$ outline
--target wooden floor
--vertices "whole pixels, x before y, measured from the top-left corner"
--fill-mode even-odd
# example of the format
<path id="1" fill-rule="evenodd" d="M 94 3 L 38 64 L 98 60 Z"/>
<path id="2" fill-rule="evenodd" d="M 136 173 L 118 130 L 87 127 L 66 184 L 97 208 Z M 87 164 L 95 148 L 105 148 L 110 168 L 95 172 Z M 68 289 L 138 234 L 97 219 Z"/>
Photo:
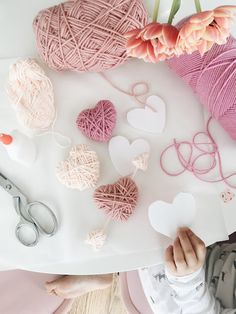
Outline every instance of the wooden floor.
<path id="1" fill-rule="evenodd" d="M 112 286 L 108 289 L 92 292 L 76 299 L 71 310 L 68 314 L 127 314 L 120 295 L 120 289 L 117 277 L 114 277 Z"/>

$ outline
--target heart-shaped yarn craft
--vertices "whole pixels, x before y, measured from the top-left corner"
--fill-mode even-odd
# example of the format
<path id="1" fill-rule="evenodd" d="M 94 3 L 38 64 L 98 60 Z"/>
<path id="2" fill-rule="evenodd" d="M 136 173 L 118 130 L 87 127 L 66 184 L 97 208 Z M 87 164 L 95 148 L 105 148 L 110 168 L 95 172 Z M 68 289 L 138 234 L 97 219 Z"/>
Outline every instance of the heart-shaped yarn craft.
<path id="1" fill-rule="evenodd" d="M 134 181 L 129 177 L 123 177 L 113 184 L 104 185 L 97 188 L 94 193 L 94 199 L 98 207 L 104 211 L 111 219 L 118 221 L 124 221 L 128 219 L 132 214 L 137 204 L 138 198 L 138 188 Z"/>
<path id="2" fill-rule="evenodd" d="M 84 72 L 90 71 L 97 72 L 101 72 L 119 65 L 125 62 L 128 57 L 126 51 L 126 38 L 122 35 L 133 29 L 142 28 L 147 22 L 147 13 L 142 0 L 75 0 L 68 1 L 41 11 L 35 17 L 33 25 L 36 38 L 38 51 L 41 57 L 48 66 L 57 70 L 70 70 Z"/>
<path id="3" fill-rule="evenodd" d="M 83 110 L 78 116 L 76 122 L 77 126 L 85 136 L 95 141 L 101 142 L 105 142 L 109 140 L 112 136 L 113 129 L 115 128 L 116 122 L 116 111 L 114 105 L 108 100 L 100 100 L 94 108 L 90 109 Z"/>
<path id="4" fill-rule="evenodd" d="M 138 108 L 130 110 L 127 114 L 127 120 L 130 125 L 135 128 L 143 131 L 157 134 L 163 132 L 165 126 L 166 118 L 166 107 L 164 102 L 160 97 L 156 95 L 152 95 L 147 98 L 146 102 L 147 106 L 144 107 L 146 108 Z"/>
<path id="5" fill-rule="evenodd" d="M 67 187 L 69 188 L 76 189 L 82 191 L 88 188 L 95 187 L 96 184 L 99 178 L 100 170 L 100 164 L 96 152 L 90 149 L 87 145 L 82 144 L 80 145 L 74 146 L 71 150 L 67 159 L 59 163 L 56 171 L 56 175 L 59 181 Z"/>
<path id="6" fill-rule="evenodd" d="M 174 199 L 172 204 L 167 203 L 159 200 L 155 202 L 150 205 L 148 210 L 149 220 L 151 225 L 156 231 L 165 235 L 172 238 L 176 238 L 176 231 L 178 227 L 189 227 L 194 221 L 196 213 L 196 209 L 195 200 L 192 194 L 186 193 L 178 193 Z"/>

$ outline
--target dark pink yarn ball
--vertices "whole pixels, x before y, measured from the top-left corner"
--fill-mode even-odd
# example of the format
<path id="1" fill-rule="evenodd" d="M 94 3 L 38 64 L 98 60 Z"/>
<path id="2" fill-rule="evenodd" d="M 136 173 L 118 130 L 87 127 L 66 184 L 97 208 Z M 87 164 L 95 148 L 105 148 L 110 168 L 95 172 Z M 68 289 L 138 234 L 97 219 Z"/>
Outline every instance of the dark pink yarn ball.
<path id="1" fill-rule="evenodd" d="M 94 199 L 98 207 L 104 211 L 111 219 L 118 221 L 124 221 L 128 219 L 133 213 L 138 201 L 138 188 L 134 181 L 129 177 L 123 177 L 113 184 L 104 185 L 97 188 L 94 193 Z"/>
<path id="2" fill-rule="evenodd" d="M 83 110 L 78 116 L 76 122 L 77 126 L 85 136 L 95 141 L 104 142 L 108 141 L 112 136 L 113 129 L 115 128 L 116 122 L 116 111 L 114 105 L 108 100 L 100 100 L 94 108 L 90 109 Z"/>
<path id="3" fill-rule="evenodd" d="M 190 55 L 186 54 L 182 56 L 173 58 L 167 61 L 168 66 L 175 71 L 193 90 L 202 104 L 207 108 L 211 115 L 213 117 L 217 120 L 230 136 L 232 139 L 236 140 L 236 60 L 236 38 L 230 37 L 225 45 L 219 45 L 215 44 L 211 49 L 202 56 L 197 52 Z"/>
<path id="4" fill-rule="evenodd" d="M 38 51 L 44 62 L 51 68 L 57 70 L 70 70 L 84 72 L 90 71 L 95 72 L 100 72 L 117 66 L 125 62 L 127 58 L 126 49 L 125 45 L 126 41 L 123 35 L 128 31 L 137 28 L 142 28 L 147 22 L 147 12 L 141 0 L 71 0 L 40 11 L 34 19 L 33 25 Z"/>

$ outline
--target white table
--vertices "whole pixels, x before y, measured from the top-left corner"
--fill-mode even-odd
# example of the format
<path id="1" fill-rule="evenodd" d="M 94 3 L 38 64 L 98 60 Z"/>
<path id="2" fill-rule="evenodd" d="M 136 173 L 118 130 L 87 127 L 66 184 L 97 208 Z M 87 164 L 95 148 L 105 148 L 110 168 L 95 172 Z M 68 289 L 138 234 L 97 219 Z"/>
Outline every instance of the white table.
<path id="1" fill-rule="evenodd" d="M 226 188 L 223 184 L 212 185 L 203 183 L 189 174 L 174 178 L 166 176 L 161 170 L 159 164 L 160 151 L 171 142 L 174 136 L 180 139 L 187 139 L 197 131 L 204 129 L 205 113 L 189 88 L 162 63 L 154 65 L 137 60 L 131 60 L 121 67 L 107 72 L 108 77 L 124 88 L 129 88 L 131 84 L 139 80 L 146 80 L 150 86 L 150 94 L 159 94 L 167 104 L 167 124 L 164 132 L 156 136 L 132 129 L 126 122 L 125 115 L 128 110 L 139 105 L 134 100 L 114 89 L 97 74 L 56 73 L 44 67 L 54 86 L 56 103 L 58 110 L 58 120 L 56 124 L 56 130 L 63 132 L 72 138 L 74 144 L 89 143 L 97 151 L 102 163 L 102 175 L 98 185 L 115 181 L 119 176 L 114 169 L 107 154 L 107 144 L 96 144 L 84 138 L 76 128 L 74 121 L 77 115 L 82 109 L 93 106 L 99 99 L 110 99 L 116 106 L 118 113 L 118 123 L 113 135 L 124 135 L 131 140 L 143 138 L 148 140 L 152 148 L 149 170 L 144 174 L 139 173 L 135 179 L 140 189 L 140 201 L 135 213 L 127 223 L 112 223 L 109 229 L 109 237 L 104 249 L 96 254 L 83 243 L 88 231 L 102 225 L 106 217 L 96 207 L 92 200 L 93 189 L 82 193 L 67 189 L 58 182 L 55 176 L 56 164 L 67 156 L 68 150 L 60 150 L 49 135 L 35 138 L 38 149 L 38 158 L 32 169 L 23 168 L 9 160 L 3 148 L 0 146 L 0 170 L 19 186 L 33 200 L 43 200 L 50 204 L 56 211 L 60 221 L 60 229 L 55 237 L 41 240 L 36 248 L 26 248 L 17 243 L 13 233 L 17 220 L 11 198 L 0 189 L 0 259 L 1 269 L 18 268 L 42 272 L 76 274 L 104 273 L 134 269 L 146 265 L 161 262 L 163 249 L 170 240 L 158 234 L 150 227 L 147 216 L 148 205 L 156 199 L 160 199 L 171 202 L 174 196 L 179 192 L 184 191 L 192 193 L 196 199 L 198 213 L 193 227 L 203 239 L 207 239 L 208 244 L 225 239 L 228 235 L 236 230 L 236 200 L 226 205 L 220 200 L 219 193 Z M 27 0 L 1 0 L 0 5 L 0 114 L 1 130 L 6 132 L 20 127 L 4 92 L 4 86 L 9 64 L 17 57 L 37 57 L 31 24 L 33 18 L 40 9 L 60 2 L 55 0 L 43 0 L 31 3 Z M 213 132 L 221 149 L 226 172 L 234 170 L 230 162 L 236 159 L 236 145 L 215 121 Z M 179 11 L 178 19 L 193 12 L 193 1 Z M 170 1 L 162 1 L 160 17 L 164 21 Z M 216 224 L 208 224 L 213 215 L 218 218 Z M 223 1 L 211 1 L 210 8 L 218 5 Z"/>

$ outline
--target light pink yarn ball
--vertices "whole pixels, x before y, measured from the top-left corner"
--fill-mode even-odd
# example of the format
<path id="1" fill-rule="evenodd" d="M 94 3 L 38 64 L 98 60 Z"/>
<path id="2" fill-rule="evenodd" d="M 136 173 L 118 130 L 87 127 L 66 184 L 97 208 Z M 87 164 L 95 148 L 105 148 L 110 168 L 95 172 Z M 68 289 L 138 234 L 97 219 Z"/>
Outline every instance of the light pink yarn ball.
<path id="1" fill-rule="evenodd" d="M 111 219 L 119 221 L 123 221 L 128 219 L 133 213 L 138 201 L 138 188 L 134 181 L 129 177 L 123 177 L 113 184 L 104 185 L 97 188 L 94 193 L 94 199 L 99 208 L 103 210 Z"/>
<path id="2" fill-rule="evenodd" d="M 40 11 L 34 20 L 33 25 L 37 43 L 38 50 L 40 55 L 47 65 L 53 69 L 60 70 L 70 70 L 84 72 L 90 71 L 97 72 L 106 70 L 122 64 L 127 58 L 125 43 L 126 41 L 123 34 L 130 30 L 137 28 L 142 28 L 147 22 L 147 13 L 141 0 L 75 0 L 65 2 L 47 9 Z"/>

